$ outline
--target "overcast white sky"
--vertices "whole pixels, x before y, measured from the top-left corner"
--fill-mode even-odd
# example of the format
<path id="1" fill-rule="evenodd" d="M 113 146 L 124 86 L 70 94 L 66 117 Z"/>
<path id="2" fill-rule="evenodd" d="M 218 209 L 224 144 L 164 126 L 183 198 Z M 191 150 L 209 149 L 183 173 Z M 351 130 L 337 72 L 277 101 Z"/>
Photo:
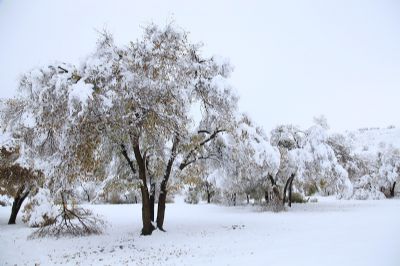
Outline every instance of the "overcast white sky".
<path id="1" fill-rule="evenodd" d="M 0 98 L 10 97 L 14 94 L 19 74 L 36 66 L 44 65 L 55 60 L 77 63 L 94 49 L 97 34 L 95 29 L 106 28 L 113 33 L 118 44 L 124 44 L 141 36 L 141 26 L 151 22 L 164 25 L 173 19 L 180 26 L 191 33 L 191 40 L 205 43 L 203 50 L 208 55 L 217 54 L 229 58 L 236 68 L 231 81 L 241 98 L 239 107 L 268 131 L 278 124 L 291 123 L 306 127 L 312 123 L 313 116 L 324 114 L 333 130 L 355 129 L 360 127 L 400 125 L 400 0 L 360 1 L 343 0 L 327 1 L 218 1 L 214 0 L 192 1 L 144 1 L 66 0 L 58 1 L 48 0 L 32 1 L 0 0 Z"/>

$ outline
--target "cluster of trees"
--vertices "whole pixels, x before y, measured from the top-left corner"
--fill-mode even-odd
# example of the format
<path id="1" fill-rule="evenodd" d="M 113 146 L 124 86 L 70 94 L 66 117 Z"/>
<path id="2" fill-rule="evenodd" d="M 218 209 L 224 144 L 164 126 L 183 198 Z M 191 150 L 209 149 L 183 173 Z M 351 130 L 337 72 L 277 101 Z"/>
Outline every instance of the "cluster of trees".
<path id="1" fill-rule="evenodd" d="M 14 200 L 10 222 L 13 223 L 24 199 L 32 195 L 26 217 L 30 224 L 42 226 L 39 234 L 96 233 L 101 231 L 101 222 L 89 212 L 76 206 L 79 198 L 92 202 L 113 201 L 142 203 L 142 235 L 150 235 L 154 229 L 164 230 L 167 197 L 172 193 L 187 188 L 190 195 L 188 202 L 196 202 L 200 192 L 207 201 L 225 201 L 235 205 L 244 200 L 263 202 L 277 210 L 282 209 L 286 201 L 291 204 L 293 192 L 308 195 L 317 191 L 323 194 L 334 194 L 347 198 L 353 196 L 353 185 L 359 189 L 366 189 L 366 182 L 371 186 L 390 188 L 389 195 L 393 194 L 399 171 L 398 150 L 384 151 L 374 164 L 355 155 L 343 135 L 328 136 L 324 119 L 318 119 L 315 125 L 304 131 L 292 125 L 279 126 L 271 132 L 270 138 L 247 116 L 237 112 L 237 97 L 232 91 L 227 81 L 233 68 L 228 61 L 217 57 L 203 57 L 200 52 L 200 45 L 189 42 L 187 33 L 170 25 L 161 29 L 153 24 L 144 29 L 143 38 L 122 47 L 115 45 L 111 34 L 104 32 L 98 42 L 96 50 L 79 66 L 57 63 L 28 72 L 21 78 L 18 96 L 3 103 L 0 110 L 2 128 L 0 178 L 0 193 L 12 196 Z M 35 207 L 42 205 L 50 206 L 46 209 Z"/>
<path id="2" fill-rule="evenodd" d="M 323 196 L 335 195 L 339 198 L 350 199 L 379 199 L 395 197 L 396 185 L 400 180 L 400 150 L 389 144 L 381 143 L 376 151 L 360 152 L 353 142 L 352 134 L 329 134 L 325 117 L 314 118 L 314 125 L 305 130 L 292 125 L 281 125 L 272 130 L 269 139 L 247 118 L 241 121 L 247 121 L 244 125 L 239 123 L 236 136 L 247 136 L 235 142 L 224 154 L 233 159 L 224 161 L 224 174 L 218 173 L 219 179 L 214 180 L 214 190 L 219 192 L 224 196 L 224 200 L 230 204 L 249 203 L 249 199 L 253 199 L 257 203 L 266 203 L 274 210 L 282 210 L 285 203 L 291 204 L 292 200 L 304 202 L 316 193 Z M 216 201 L 220 201 L 221 197 L 217 197 Z"/>

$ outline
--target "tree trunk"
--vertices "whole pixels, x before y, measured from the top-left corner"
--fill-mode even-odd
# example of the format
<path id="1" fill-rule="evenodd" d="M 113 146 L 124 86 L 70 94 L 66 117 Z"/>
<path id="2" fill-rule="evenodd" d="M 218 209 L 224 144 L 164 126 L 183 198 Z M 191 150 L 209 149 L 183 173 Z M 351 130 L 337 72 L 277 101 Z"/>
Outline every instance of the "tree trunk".
<path id="1" fill-rule="evenodd" d="M 136 161 L 139 171 L 138 170 L 139 175 L 139 179 L 142 181 L 140 186 L 142 198 L 142 219 L 143 227 L 141 233 L 143 235 L 151 235 L 153 230 L 155 229 L 152 223 L 151 218 L 150 204 L 149 193 L 147 185 L 146 174 L 146 168 L 145 161 L 141 153 L 138 138 L 133 140 L 134 144 L 133 145 L 133 149 Z M 121 145 L 121 150 L 124 157 L 128 163 L 131 170 L 133 174 L 136 174 L 136 170 L 134 166 L 133 162 L 129 157 L 126 149 L 124 145 Z"/>
<path id="2" fill-rule="evenodd" d="M 294 177 L 295 176 L 292 176 L 290 181 L 289 188 L 289 201 L 288 206 L 291 207 L 292 199 L 292 185 Z"/>
<path id="3" fill-rule="evenodd" d="M 282 202 L 283 200 L 283 205 L 285 205 L 286 201 L 286 194 L 288 186 L 290 181 L 290 177 L 289 177 L 286 182 L 284 187 L 283 194 L 283 198 Z"/>
<path id="4" fill-rule="evenodd" d="M 291 183 L 293 180 L 295 175 L 293 173 L 288 179 L 285 185 L 283 193 L 283 205 L 285 204 L 286 200 L 286 194 L 288 187 L 290 191 L 290 188 L 289 188 L 291 184 Z"/>
<path id="5" fill-rule="evenodd" d="M 151 235 L 153 230 L 155 229 L 151 221 L 151 214 L 149 194 L 146 177 L 146 169 L 145 162 L 141 154 L 140 149 L 138 142 L 137 140 L 133 148 L 135 156 L 139 171 L 139 179 L 140 177 L 142 183 L 140 187 L 142 196 L 142 220 L 143 226 L 141 234 L 144 235 Z"/>
<path id="6" fill-rule="evenodd" d="M 251 203 L 250 202 L 249 199 L 250 201 L 249 194 L 246 194 L 247 204 Z"/>
<path id="7" fill-rule="evenodd" d="M 396 182 L 394 182 L 392 187 L 390 189 L 390 197 L 394 197 L 395 195 L 395 190 Z"/>
<path id="8" fill-rule="evenodd" d="M 160 192 L 158 201 L 157 220 L 157 228 L 162 231 L 165 231 L 163 227 L 163 225 L 165 217 L 166 203 L 166 199 L 167 193 L 166 184 L 165 180 L 163 180 L 160 187 Z"/>
<path id="9" fill-rule="evenodd" d="M 158 200 L 157 218 L 156 222 L 157 224 L 157 228 L 162 231 L 165 231 L 163 227 L 163 222 L 164 224 L 166 206 L 167 188 L 167 183 L 169 179 L 172 169 L 172 167 L 176 157 L 176 152 L 179 141 L 178 137 L 175 137 L 171 151 L 171 154 L 167 164 L 163 179 L 160 186 L 160 192 Z"/>
<path id="10" fill-rule="evenodd" d="M 266 203 L 268 204 L 269 202 L 269 195 L 268 190 L 265 190 L 265 195 L 264 195 Z"/>
<path id="11" fill-rule="evenodd" d="M 143 235 L 151 235 L 153 230 L 155 229 L 151 221 L 150 203 L 149 196 L 147 186 L 142 185 L 141 187 L 142 197 L 142 219 L 143 227 L 141 233 Z"/>
<path id="12" fill-rule="evenodd" d="M 236 193 L 233 193 L 232 198 L 233 202 L 233 206 L 236 206 Z"/>
<path id="13" fill-rule="evenodd" d="M 210 182 L 209 184 L 207 180 L 205 183 L 206 192 L 207 196 L 207 203 L 210 204 L 211 202 L 211 193 Z"/>
<path id="14" fill-rule="evenodd" d="M 17 195 L 14 199 L 13 203 L 12 208 L 11 214 L 9 219 L 8 224 L 15 224 L 16 222 L 17 215 L 20 209 L 22 204 L 28 195 L 29 193 L 29 191 L 23 193 L 24 188 L 18 190 Z"/>

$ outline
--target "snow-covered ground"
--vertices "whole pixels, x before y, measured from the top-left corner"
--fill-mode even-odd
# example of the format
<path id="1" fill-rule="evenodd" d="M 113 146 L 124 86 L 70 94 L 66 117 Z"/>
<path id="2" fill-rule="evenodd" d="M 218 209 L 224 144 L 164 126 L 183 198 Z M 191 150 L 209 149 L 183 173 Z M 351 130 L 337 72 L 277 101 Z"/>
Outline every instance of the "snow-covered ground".
<path id="1" fill-rule="evenodd" d="M 400 231 L 400 200 L 364 201 L 340 201 L 330 198 L 325 198 L 316 203 L 296 204 L 289 211 L 281 213 L 261 212 L 255 207 L 225 207 L 205 204 L 191 205 L 176 203 L 167 206 L 166 228 L 168 232 L 155 231 L 152 236 L 139 236 L 140 228 L 140 205 L 95 205 L 89 207 L 106 218 L 109 224 L 105 234 L 87 237 L 71 238 L 26 240 L 32 230 L 18 220 L 15 226 L 6 225 L 11 207 L 0 207 L 0 265 L 55 265 L 59 264 L 76 265 L 293 265 L 298 266 L 302 265 L 375 266 L 400 266 Z"/>

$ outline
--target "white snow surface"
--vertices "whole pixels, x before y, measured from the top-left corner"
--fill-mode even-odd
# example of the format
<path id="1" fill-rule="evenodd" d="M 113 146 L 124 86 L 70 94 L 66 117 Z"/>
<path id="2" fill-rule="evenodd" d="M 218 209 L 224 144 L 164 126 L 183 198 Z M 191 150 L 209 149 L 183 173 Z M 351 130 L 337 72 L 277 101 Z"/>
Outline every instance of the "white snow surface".
<path id="1" fill-rule="evenodd" d="M 51 238 L 27 240 L 27 236 L 34 230 L 26 226 L 18 218 L 17 225 L 7 225 L 10 207 L 0 207 L 0 240 L 2 244 L 0 251 L 0 265 L 54 265 L 58 264 L 67 265 L 296 265 L 381 266 L 400 266 L 400 241 L 398 227 L 400 223 L 400 200 L 364 201 L 340 201 L 333 198 L 319 198 L 318 203 L 296 204 L 288 211 L 280 213 L 260 212 L 257 207 L 248 206 L 240 207 L 226 207 L 206 204 L 188 205 L 180 201 L 167 205 L 165 232 L 155 231 L 152 236 L 140 236 L 140 204 L 132 205 L 92 205 L 86 206 L 103 215 L 110 225 L 104 234 L 85 237 L 55 239 Z"/>

